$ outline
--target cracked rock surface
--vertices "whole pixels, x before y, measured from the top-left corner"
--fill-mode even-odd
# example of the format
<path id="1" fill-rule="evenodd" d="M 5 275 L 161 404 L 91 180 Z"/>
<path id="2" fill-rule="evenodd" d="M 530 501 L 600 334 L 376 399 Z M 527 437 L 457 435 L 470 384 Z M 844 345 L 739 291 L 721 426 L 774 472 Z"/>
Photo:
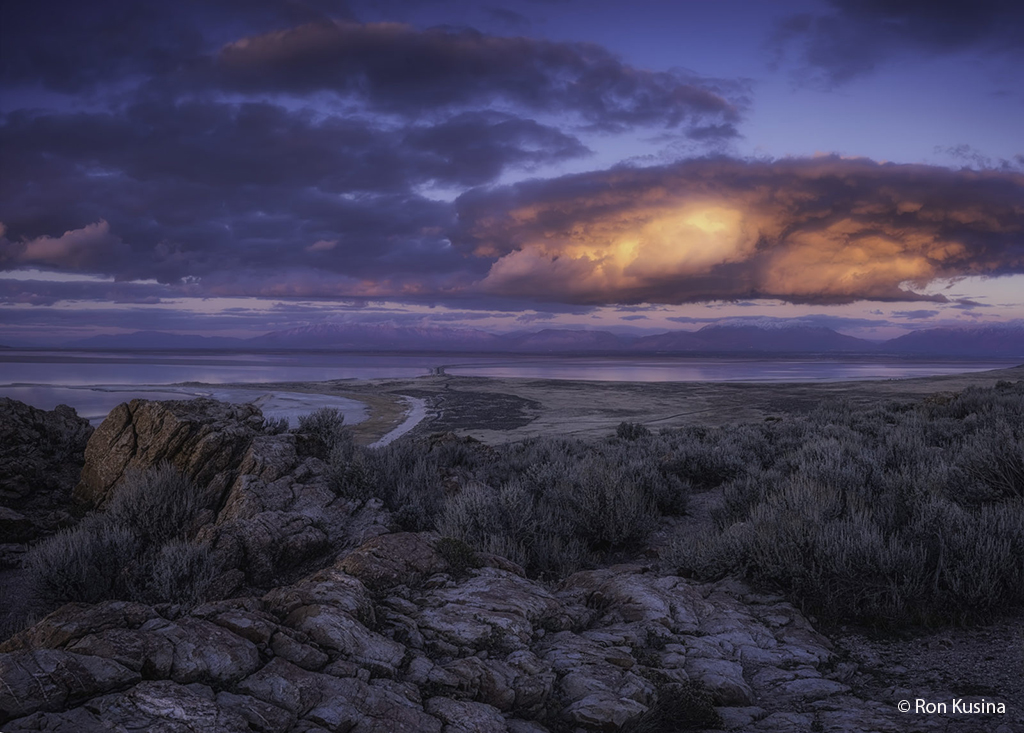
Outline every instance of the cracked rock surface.
<path id="1" fill-rule="evenodd" d="M 294 436 L 260 434 L 258 411 L 203 402 L 135 403 L 115 410 L 90 441 L 79 493 L 101 504 L 127 469 L 166 459 L 216 490 L 217 499 L 193 539 L 207 544 L 228 569 L 220 580 L 221 598 L 193 608 L 116 601 L 66 605 L 0 644 L 0 725 L 4 731 L 258 731 L 262 733 L 555 733 L 629 730 L 696 689 L 717 710 L 723 729 L 759 733 L 818 730 L 838 732 L 928 730 L 933 721 L 900 717 L 893 700 L 858 697 L 849 666 L 801 612 L 779 597 L 756 593 L 738 580 L 700 583 L 635 562 L 579 572 L 557 583 L 539 582 L 505 558 L 480 554 L 476 568 L 450 564 L 437 533 L 394 532 L 388 514 L 375 499 L 360 504 L 339 498 L 329 490 L 322 461 L 299 455 Z"/>

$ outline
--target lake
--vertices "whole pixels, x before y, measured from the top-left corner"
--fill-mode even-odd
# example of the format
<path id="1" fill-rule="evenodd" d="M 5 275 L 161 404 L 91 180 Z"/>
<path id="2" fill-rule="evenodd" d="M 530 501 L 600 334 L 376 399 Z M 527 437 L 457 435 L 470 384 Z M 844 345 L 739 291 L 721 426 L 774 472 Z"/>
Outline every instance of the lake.
<path id="1" fill-rule="evenodd" d="M 816 357 L 686 356 L 572 356 L 425 354 L 365 354 L 318 352 L 260 353 L 222 352 L 124 352 L 29 350 L 0 350 L 0 394 L 48 410 L 63 402 L 96 423 L 115 405 L 133 398 L 180 399 L 203 395 L 238 403 L 259 399 L 266 415 L 290 418 L 328 403 L 323 398 L 278 391 L 268 396 L 260 383 L 328 381 L 342 379 L 411 378 L 425 376 L 440 366 L 449 375 L 487 377 L 650 382 L 681 381 L 737 382 L 818 382 L 910 378 L 1015 367 L 1016 360 L 949 360 L 843 356 Z M 366 418 L 362 404 L 334 396 L 327 401 L 346 412 L 346 422 L 353 423 Z M 217 388 L 228 383 L 252 385 L 249 389 Z"/>

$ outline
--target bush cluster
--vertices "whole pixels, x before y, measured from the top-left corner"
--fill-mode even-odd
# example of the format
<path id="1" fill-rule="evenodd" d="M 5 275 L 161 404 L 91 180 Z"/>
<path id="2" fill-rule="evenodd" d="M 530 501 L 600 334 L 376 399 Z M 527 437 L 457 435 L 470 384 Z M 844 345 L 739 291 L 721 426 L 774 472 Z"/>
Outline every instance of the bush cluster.
<path id="1" fill-rule="evenodd" d="M 331 452 L 328 469 L 335 490 L 351 499 L 381 498 L 405 530 L 435 530 L 478 551 L 503 555 L 523 565 L 531 573 L 542 576 L 561 576 L 590 563 L 606 553 L 636 546 L 646 538 L 660 515 L 684 513 L 694 467 L 679 458 L 681 447 L 694 465 L 717 465 L 716 458 L 703 456 L 695 436 L 660 437 L 632 426 L 617 431 L 626 436 L 591 442 L 560 438 L 540 438 L 494 448 L 448 434 L 421 441 L 403 440 L 375 450 L 363 449 L 346 440 Z"/>
<path id="2" fill-rule="evenodd" d="M 735 573 L 784 591 L 803 606 L 831 621 L 850 620 L 886 627 L 968 621 L 979 616 L 1024 604 L 1024 383 L 1002 384 L 993 389 L 969 389 L 960 394 L 858 410 L 847 404 L 829 404 L 804 419 L 783 420 L 761 427 L 763 446 L 772 446 L 725 485 L 723 506 L 715 515 L 716 527 L 676 541 L 674 559 L 681 568 L 708 580 Z M 751 435 L 751 425 L 736 434 Z"/>
<path id="3" fill-rule="evenodd" d="M 217 569 L 208 549 L 186 541 L 191 525 L 202 508 L 200 488 L 169 465 L 164 464 L 146 471 L 127 475 L 104 510 L 88 516 L 74 527 L 60 532 L 37 545 L 28 554 L 26 563 L 31 583 L 41 604 L 49 608 L 72 601 L 91 603 L 113 599 L 158 603 L 170 602 L 194 605 L 205 599 Z"/>
<path id="4" fill-rule="evenodd" d="M 335 450 L 342 449 L 351 444 L 351 435 L 344 425 L 344 415 L 338 408 L 322 407 L 310 413 L 299 417 L 296 431 L 301 439 L 299 445 L 304 452 L 322 459 L 328 459 Z"/>
<path id="5" fill-rule="evenodd" d="M 965 622 L 977 616 L 1024 604 L 1024 382 L 863 408 L 841 401 L 828 402 L 810 414 L 719 428 L 695 427 L 654 433 L 639 424 L 623 423 L 611 438 L 593 441 L 544 437 L 494 448 L 447 434 L 420 441 L 404 440 L 370 451 L 342 439 L 330 454 L 329 469 L 336 491 L 355 499 L 379 496 L 406 530 L 435 530 L 476 550 L 510 557 L 536 576 L 557 578 L 621 549 L 637 549 L 662 516 L 684 514 L 690 494 L 720 488 L 723 497 L 712 527 L 677 538 L 669 560 L 685 573 L 709 580 L 735 574 L 784 593 L 807 610 L 834 621 L 850 620 L 884 626 Z"/>

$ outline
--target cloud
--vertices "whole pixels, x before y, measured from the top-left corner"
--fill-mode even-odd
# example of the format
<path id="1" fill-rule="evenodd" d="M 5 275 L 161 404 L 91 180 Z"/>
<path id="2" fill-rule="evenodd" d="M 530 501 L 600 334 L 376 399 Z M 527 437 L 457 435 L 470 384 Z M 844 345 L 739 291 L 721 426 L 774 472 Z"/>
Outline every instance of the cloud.
<path id="1" fill-rule="evenodd" d="M 932 2 L 921 0 L 830 0 L 831 12 L 794 14 L 780 23 L 769 44 L 777 63 L 790 55 L 795 57 L 797 78 L 808 85 L 831 88 L 870 73 L 879 65 L 910 54 L 946 55 L 970 50 L 1018 55 L 1024 53 L 1024 6 L 1016 0 L 992 0 Z"/>
<path id="2" fill-rule="evenodd" d="M 43 236 L 18 242 L 6 239 L 6 226 L 0 227 L 0 268 L 9 269 L 23 265 L 42 265 L 64 270 L 93 271 L 107 267 L 110 263 L 126 253 L 128 249 L 119 237 L 111 233 L 108 221 L 102 220 L 78 229 L 66 231 L 59 237 Z"/>
<path id="3" fill-rule="evenodd" d="M 572 136 L 531 120 L 490 112 L 463 113 L 431 125 L 422 121 L 386 130 L 366 120 L 318 116 L 308 109 L 289 110 L 269 103 L 164 102 L 148 101 L 127 107 L 122 114 L 14 112 L 0 123 L 3 176 L 0 180 L 0 220 L 7 222 L 9 240 L 28 241 L 79 228 L 102 217 L 128 247 L 116 258 L 81 260 L 76 264 L 127 279 L 153 277 L 168 282 L 246 267 L 280 269 L 309 266 L 360 278 L 487 267 L 465 259 L 446 242 L 455 215 L 450 203 L 427 200 L 415 191 L 420 186 L 439 185 L 459 188 L 489 182 L 510 168 L 526 168 L 587 152 Z M 14 262 L 11 248 L 24 249 L 11 243 L 4 248 L 5 260 Z"/>
<path id="4" fill-rule="evenodd" d="M 338 245 L 338 240 L 334 239 L 335 240 L 319 240 L 306 248 L 306 251 L 313 252 L 326 252 L 334 249 Z"/>
<path id="5" fill-rule="evenodd" d="M 432 126 L 417 126 L 408 130 L 403 141 L 410 154 L 419 153 L 428 158 L 422 164 L 434 180 L 460 183 L 466 185 L 480 185 L 496 179 L 506 167 L 528 168 L 542 164 L 549 164 L 586 155 L 591 153 L 579 140 L 555 128 L 531 120 L 493 112 L 465 112 Z"/>
<path id="6" fill-rule="evenodd" d="M 173 3 L 148 0 L 101 0 L 86 3 L 69 0 L 45 0 L 41 2 L 5 4 L 0 29 L 0 82 L 15 85 L 39 84 L 61 92 L 91 91 L 102 85 L 142 75 L 167 75 L 192 65 L 232 37 L 232 32 L 257 33 L 295 24 L 321 21 L 329 17 L 348 18 L 352 16 L 342 0 L 179 0 Z"/>
<path id="7" fill-rule="evenodd" d="M 1024 255 L 1019 244 L 1024 228 L 1024 175 L 1010 172 L 951 171 L 938 167 L 887 164 L 830 157 L 757 161 L 711 158 L 646 169 L 621 168 L 468 193 L 458 200 L 460 232 L 453 240 L 461 250 L 493 262 L 478 288 L 484 293 L 587 304 L 618 303 L 677 303 L 774 297 L 791 302 L 838 303 L 860 300 L 947 300 L 943 295 L 924 296 L 907 289 L 944 277 L 1005 274 L 1024 271 Z"/>
<path id="8" fill-rule="evenodd" d="M 64 301 L 100 301 L 119 304 L 153 304 L 165 302 L 165 298 L 179 297 L 182 293 L 166 286 L 149 283 L 123 282 L 112 282 L 17 280 L 0 277 L 0 304 L 8 305 L 23 304 L 48 306 Z"/>
<path id="9" fill-rule="evenodd" d="M 490 7 L 485 10 L 488 17 L 499 25 L 507 28 L 512 31 L 521 32 L 528 31 L 534 23 L 526 16 L 507 8 L 499 7 Z"/>
<path id="10" fill-rule="evenodd" d="M 575 114 L 597 128 L 614 129 L 636 125 L 695 126 L 705 134 L 714 134 L 713 125 L 723 125 L 724 134 L 733 135 L 730 125 L 740 119 L 740 100 L 731 101 L 724 96 L 721 84 L 668 72 L 655 72 L 630 67 L 596 44 L 556 42 L 518 37 L 489 36 L 472 29 L 433 28 L 421 31 L 405 24 L 337 22 L 315 23 L 245 38 L 226 45 L 216 58 L 220 84 L 238 91 L 270 91 L 304 94 L 327 91 L 362 100 L 373 109 L 412 117 L 445 109 L 457 110 L 503 103 L 534 112 Z"/>

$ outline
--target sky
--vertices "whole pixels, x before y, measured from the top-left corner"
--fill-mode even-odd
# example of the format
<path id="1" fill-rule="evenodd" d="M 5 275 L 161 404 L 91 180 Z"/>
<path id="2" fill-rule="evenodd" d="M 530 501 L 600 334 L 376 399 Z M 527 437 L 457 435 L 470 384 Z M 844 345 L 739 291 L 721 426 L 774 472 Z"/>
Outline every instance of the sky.
<path id="1" fill-rule="evenodd" d="M 147 330 L 242 337 L 317 323 L 386 323 L 509 331 L 581 327 L 640 334 L 736 321 L 792 319 L 875 340 L 936 326 L 1018 323 L 1024 319 L 1024 74 L 1024 5 L 1014 0 L 615 1 L 609 0 L 97 0 L 3 3 L 0 20 L 0 344 L 49 345 L 95 335 Z"/>

